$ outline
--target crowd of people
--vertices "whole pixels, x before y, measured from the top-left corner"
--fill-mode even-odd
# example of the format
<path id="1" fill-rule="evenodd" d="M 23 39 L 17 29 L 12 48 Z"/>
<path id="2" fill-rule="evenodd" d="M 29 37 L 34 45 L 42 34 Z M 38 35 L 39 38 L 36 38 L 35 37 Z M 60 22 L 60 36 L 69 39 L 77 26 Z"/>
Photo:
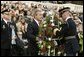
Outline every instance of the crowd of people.
<path id="1" fill-rule="evenodd" d="M 58 45 L 57 46 L 53 46 L 55 47 L 65 44 L 65 48 L 64 52 L 62 56 L 64 56 L 66 52 L 66 56 L 73 56 L 77 55 L 78 51 L 79 52 L 78 48 L 79 50 L 79 45 L 80 39 L 78 33 L 79 35 L 79 33 L 83 35 L 83 14 L 76 13 L 74 12 L 69 12 L 70 8 L 66 7 L 68 8 L 63 8 L 63 9 L 58 11 L 57 8 L 57 7 L 48 8 L 47 6 L 41 4 L 37 4 L 31 3 L 30 6 L 25 4 L 26 3 L 23 3 L 19 1 L 15 3 L 12 2 L 14 1 L 9 1 L 11 2 L 1 3 L 1 55 L 4 56 L 35 56 L 39 55 L 40 50 L 41 52 L 46 50 L 48 51 L 41 53 L 43 54 L 40 54 L 41 55 L 43 56 L 45 53 L 45 56 L 51 56 L 47 53 L 50 51 L 46 48 L 45 47 L 46 44 L 43 42 L 43 46 L 41 50 L 39 47 L 37 46 L 40 45 L 36 42 L 40 42 L 42 40 L 44 41 L 44 38 L 52 37 L 56 38 L 61 37 L 59 38 L 65 39 L 62 37 L 68 38 L 69 36 L 73 39 L 66 40 L 67 43 L 66 44 L 61 39 L 60 42 L 62 41 L 63 43 L 63 44 L 59 44 L 59 41 L 57 41 Z M 43 30 L 44 29 L 46 28 L 44 28 L 42 26 L 42 30 L 44 31 L 39 32 L 39 29 L 41 25 L 42 24 L 46 21 L 47 22 L 47 17 L 51 18 L 49 19 L 50 23 L 49 23 L 44 24 L 44 27 L 46 27 L 46 25 L 47 24 L 51 24 L 52 26 L 47 27 L 48 28 L 52 29 L 53 32 L 50 32 L 50 35 L 48 35 L 46 34 L 50 31 L 48 30 Z M 69 24 L 67 25 L 65 25 L 66 21 Z M 62 26 L 60 25 L 59 27 L 59 23 L 63 24 Z M 62 30 L 61 26 L 62 27 L 64 28 Z M 69 18 L 66 20 L 64 19 Z M 56 56 L 56 55 L 57 54 L 53 55 Z M 57 43 L 53 44 L 54 45 Z M 69 27 L 67 26 L 69 25 Z M 67 29 L 69 28 L 69 30 Z M 74 36 L 75 34 L 75 38 Z M 70 43 L 71 45 L 69 45 Z M 70 46 L 72 45 L 72 47 Z M 59 28 L 61 29 L 58 29 Z M 52 36 L 53 35 L 55 36 Z M 55 41 L 56 43 L 56 40 Z M 59 51 L 59 48 L 58 49 Z"/>

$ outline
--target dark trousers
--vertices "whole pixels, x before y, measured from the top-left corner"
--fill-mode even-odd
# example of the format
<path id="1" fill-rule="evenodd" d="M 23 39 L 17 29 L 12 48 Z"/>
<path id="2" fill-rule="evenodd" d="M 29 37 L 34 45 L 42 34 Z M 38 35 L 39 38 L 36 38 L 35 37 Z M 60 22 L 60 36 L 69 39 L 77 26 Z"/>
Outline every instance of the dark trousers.
<path id="1" fill-rule="evenodd" d="M 30 44 L 28 46 L 28 50 L 29 56 L 38 56 L 38 53 L 39 49 L 37 45 L 35 44 L 36 45 Z"/>
<path id="2" fill-rule="evenodd" d="M 11 54 L 10 49 L 1 49 L 1 56 L 11 56 Z"/>
<path id="3" fill-rule="evenodd" d="M 72 38 L 74 39 L 70 39 L 66 40 L 65 46 L 65 50 L 66 56 L 75 56 L 76 54 L 79 50 L 79 46 L 78 42 L 76 38 Z"/>
<path id="4" fill-rule="evenodd" d="M 12 45 L 11 52 L 12 56 L 18 56 L 18 49 L 17 51 L 18 47 L 16 45 Z"/>
<path id="5" fill-rule="evenodd" d="M 12 56 L 23 56 L 24 54 L 23 48 L 19 47 L 21 46 L 16 45 L 12 45 L 11 52 Z"/>

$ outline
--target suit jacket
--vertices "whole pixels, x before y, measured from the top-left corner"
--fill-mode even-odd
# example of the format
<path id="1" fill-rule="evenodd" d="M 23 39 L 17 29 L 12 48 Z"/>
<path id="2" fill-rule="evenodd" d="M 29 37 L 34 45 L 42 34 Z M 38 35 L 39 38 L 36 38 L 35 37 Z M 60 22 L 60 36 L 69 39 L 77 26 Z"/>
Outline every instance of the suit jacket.
<path id="1" fill-rule="evenodd" d="M 30 22 L 27 27 L 27 37 L 29 49 L 30 51 L 28 52 L 32 55 L 30 56 L 37 56 L 38 54 L 39 49 L 37 44 L 36 41 L 37 43 L 36 38 L 37 34 L 38 36 L 39 29 L 38 24 L 34 21 L 36 20 L 34 20 Z"/>
<path id="2" fill-rule="evenodd" d="M 1 23 L 1 49 L 10 49 L 11 41 L 11 33 L 12 31 L 10 27 L 8 27 L 8 26 L 2 18 Z"/>
<path id="3" fill-rule="evenodd" d="M 38 25 L 35 21 L 34 19 L 33 21 L 28 24 L 27 29 L 27 38 L 30 43 L 34 45 L 36 44 L 36 36 L 38 35 L 39 29 Z"/>

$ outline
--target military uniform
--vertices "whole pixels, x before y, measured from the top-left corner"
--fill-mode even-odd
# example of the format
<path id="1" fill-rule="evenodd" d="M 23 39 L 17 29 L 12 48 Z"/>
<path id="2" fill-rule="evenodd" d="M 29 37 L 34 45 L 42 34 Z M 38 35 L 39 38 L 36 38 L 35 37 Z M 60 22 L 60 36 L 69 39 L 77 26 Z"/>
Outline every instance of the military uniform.
<path id="1" fill-rule="evenodd" d="M 58 34 L 60 36 L 65 38 L 65 53 L 66 53 L 66 56 L 75 56 L 77 51 L 78 52 L 79 51 L 79 45 L 76 36 L 77 34 L 76 26 L 75 23 L 71 17 L 67 17 L 67 20 L 60 31 L 60 32 L 58 32 L 56 34 Z M 60 13 L 62 11 L 63 14 L 65 11 L 69 10 L 69 8 L 63 8 L 63 9 L 59 10 Z M 64 12 L 63 12 L 64 11 Z"/>
<path id="2" fill-rule="evenodd" d="M 7 20 L 3 18 L 1 20 L 1 56 L 10 56 L 11 54 L 11 45 L 12 35 L 13 37 L 12 32 L 13 34 L 12 29 L 13 24 L 14 25 L 13 22 L 10 21 L 10 19 L 7 19 Z M 6 10 L 4 10 L 1 12 L 4 16 L 4 14 L 9 16 L 9 10 L 7 8 Z M 14 27 L 15 27 L 16 26 L 14 26 Z"/>
<path id="3" fill-rule="evenodd" d="M 7 25 L 3 19 L 2 18 L 1 25 L 1 56 L 6 56 L 10 54 L 11 42 L 11 35 L 12 31 L 10 27 L 10 26 Z"/>

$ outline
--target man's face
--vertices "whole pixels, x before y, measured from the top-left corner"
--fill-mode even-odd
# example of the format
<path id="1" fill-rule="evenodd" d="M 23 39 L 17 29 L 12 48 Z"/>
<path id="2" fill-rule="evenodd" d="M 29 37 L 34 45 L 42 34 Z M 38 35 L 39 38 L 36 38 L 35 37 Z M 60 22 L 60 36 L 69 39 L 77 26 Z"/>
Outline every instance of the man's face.
<path id="1" fill-rule="evenodd" d="M 10 18 L 10 14 L 8 13 L 4 13 L 4 15 L 3 15 L 6 20 L 9 20 Z"/>
<path id="2" fill-rule="evenodd" d="M 65 22 L 65 20 L 69 15 L 70 17 L 69 12 L 70 11 L 67 11 L 62 14 L 62 18 Z"/>
<path id="3" fill-rule="evenodd" d="M 40 10 L 38 13 L 37 11 L 35 18 L 39 21 L 41 21 L 43 17 L 43 14 Z"/>

